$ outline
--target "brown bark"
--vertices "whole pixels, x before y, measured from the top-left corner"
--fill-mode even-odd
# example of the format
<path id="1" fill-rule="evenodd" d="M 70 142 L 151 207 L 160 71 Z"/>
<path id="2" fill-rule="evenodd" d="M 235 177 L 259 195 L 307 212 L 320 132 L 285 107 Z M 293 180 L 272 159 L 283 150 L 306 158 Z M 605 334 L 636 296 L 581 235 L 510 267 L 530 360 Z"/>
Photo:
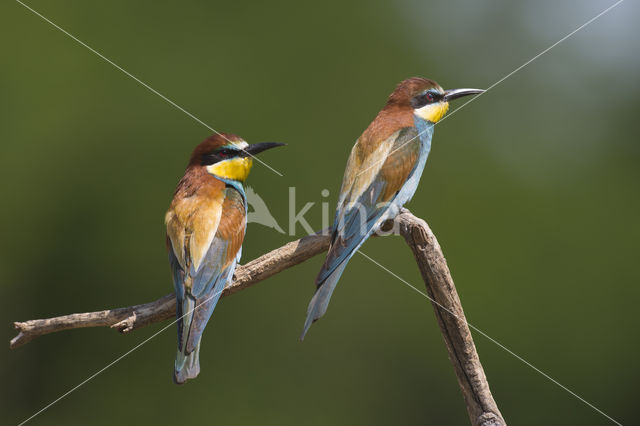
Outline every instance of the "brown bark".
<path id="1" fill-rule="evenodd" d="M 453 365 L 459 385 L 462 391 L 472 425 L 493 426 L 506 424 L 493 398 L 481 364 L 453 281 L 445 259 L 435 236 L 425 221 L 414 216 L 404 208 L 396 219 L 385 224 L 382 229 L 393 229 L 402 236 L 412 250 L 421 273 L 448 351 L 449 358 Z M 108 326 L 121 332 L 126 333 L 149 324 L 175 317 L 176 301 L 174 294 L 169 294 L 151 303 L 102 311 L 67 315 L 53 318 L 13 323 L 19 333 L 10 343 L 11 349 L 23 345 L 36 337 L 63 330 L 88 327 Z M 244 289 L 327 250 L 329 245 L 329 236 L 320 234 L 315 234 L 289 243 L 237 268 L 232 282 L 223 292 L 222 297 Z"/>
<path id="2" fill-rule="evenodd" d="M 399 231 L 413 252 L 422 276 L 447 348 L 449 358 L 453 366 L 466 403 L 472 425 L 493 426 L 506 424 L 493 398 L 482 366 L 479 359 L 465 315 L 446 261 L 437 239 L 425 221 L 412 215 L 408 210 L 403 210 L 396 219 L 395 226 L 399 226 Z"/>

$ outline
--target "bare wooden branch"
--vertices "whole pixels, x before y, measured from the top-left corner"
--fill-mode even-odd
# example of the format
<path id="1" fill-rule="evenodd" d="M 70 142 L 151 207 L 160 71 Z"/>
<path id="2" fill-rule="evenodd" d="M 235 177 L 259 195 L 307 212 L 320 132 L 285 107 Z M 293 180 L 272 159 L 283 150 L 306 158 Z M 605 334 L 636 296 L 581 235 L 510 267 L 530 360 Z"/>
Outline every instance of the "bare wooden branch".
<path id="1" fill-rule="evenodd" d="M 155 301 L 144 304 L 101 311 L 66 315 L 52 318 L 31 320 L 23 322 L 15 322 L 14 326 L 20 333 L 10 341 L 10 348 L 14 349 L 27 343 L 39 336 L 69 329 L 104 326 L 113 328 L 123 333 L 127 333 L 143 326 L 176 317 L 176 299 L 174 294 L 169 294 Z M 290 267 L 303 262 L 316 255 L 326 251 L 329 245 L 329 236 L 318 233 L 296 240 L 257 258 L 245 265 L 239 265 L 236 269 L 233 282 L 226 287 L 221 297 L 229 295 L 258 283 Z"/>
<path id="2" fill-rule="evenodd" d="M 448 351 L 448 355 L 453 366 L 466 403 L 469 417 L 473 426 L 497 426 L 506 424 L 493 398 L 467 323 L 460 300 L 444 255 L 435 236 L 425 221 L 412 215 L 408 210 L 404 209 L 395 220 L 395 226 L 399 226 L 399 232 L 412 250 L 421 273 Z"/>
<path id="3" fill-rule="evenodd" d="M 394 221 L 388 221 L 382 228 L 386 230 L 392 228 L 403 237 L 413 252 L 424 281 L 455 372 L 466 403 L 471 424 L 475 426 L 497 426 L 506 424 L 493 398 L 481 364 L 451 275 L 437 239 L 425 221 L 414 216 L 404 208 Z M 77 328 L 107 326 L 126 333 L 149 324 L 175 317 L 176 307 L 175 295 L 171 294 L 149 303 L 128 307 L 102 311 L 67 315 L 53 318 L 13 323 L 19 333 L 10 343 L 11 349 L 23 345 L 38 336 L 64 330 Z M 222 297 L 249 287 L 290 267 L 299 264 L 328 249 L 329 236 L 318 233 L 287 244 L 237 268 L 232 282 L 222 293 Z"/>

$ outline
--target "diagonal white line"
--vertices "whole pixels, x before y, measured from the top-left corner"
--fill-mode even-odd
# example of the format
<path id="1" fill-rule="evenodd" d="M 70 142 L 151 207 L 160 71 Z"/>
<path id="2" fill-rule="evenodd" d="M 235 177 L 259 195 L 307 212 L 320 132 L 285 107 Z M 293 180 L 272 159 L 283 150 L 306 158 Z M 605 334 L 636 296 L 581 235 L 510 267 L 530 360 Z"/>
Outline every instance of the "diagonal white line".
<path id="1" fill-rule="evenodd" d="M 80 40 L 53 22 L 19 0 L 15 0 L 21 5 L 101 58 L 173 106 L 201 124 L 226 139 L 222 134 L 168 98 Z M 23 425 L 55 404 L 121 360 L 176 323 L 178 318 L 101 369 L 19 424 L 19 426 Z M 616 424 L 621 425 L 609 416 L 528 362 L 470 323 L 467 323 L 470 327 L 533 369 L 577 398 Z M 485 92 L 491 89 L 542 55 L 615 7 L 625 0 L 618 0 L 617 2 L 596 16 L 513 71 L 489 87 Z M 454 316 L 454 314 L 400 277 L 365 254 L 360 252 L 364 256 L 437 305 Z M 450 116 L 482 95 L 480 94 L 451 112 Z M 259 162 L 280 176 L 283 175 L 259 159 L 254 157 Z M 198 308 L 201 304 L 185 314 L 181 318 L 189 314 Z M 211 298 L 207 298 L 203 303 Z"/>
<path id="2" fill-rule="evenodd" d="M 213 132 L 230 142 L 225 136 L 176 103 L 141 80 L 94 49 L 50 20 L 35 10 L 19 0 L 15 0 L 20 4 L 33 13 L 78 43 L 140 84 L 147 89 Z M 180 319 L 189 314 L 212 298 L 224 291 L 224 289 L 219 292 L 206 299 L 200 304 L 190 311 L 161 329 L 93 374 L 47 405 L 19 424 L 21 426 L 28 422 L 97 376 L 163 332 L 177 323 Z M 284 176 L 282 174 L 258 158 L 249 153 L 248 154 L 258 162 L 262 164 L 280 176 Z"/>
<path id="3" fill-rule="evenodd" d="M 442 122 L 449 117 L 450 117 L 469 104 L 473 102 L 504 81 L 534 61 L 587 26 L 602 16 L 610 11 L 625 0 L 619 0 L 577 28 L 530 59 L 491 85 L 484 91 L 461 105 L 439 121 L 436 125 Z M 385 158 L 374 163 L 356 175 L 356 177 L 370 169 L 384 162 L 386 158 L 406 145 L 422 135 L 425 132 L 423 131 L 398 147 L 389 152 Z"/>
<path id="4" fill-rule="evenodd" d="M 21 426 L 28 422 L 67 396 L 94 378 L 121 360 L 130 354 L 167 329 L 175 324 L 176 320 L 163 328 L 128 351 L 93 374 L 77 385 L 72 388 L 25 420 L 21 422 L 18 426 Z"/>
<path id="5" fill-rule="evenodd" d="M 568 388 L 523 358 L 477 327 L 465 320 L 468 326 L 513 356 L 517 359 L 537 372 L 561 388 L 617 425 L 622 426 L 620 423 Z M 459 318 L 456 314 L 436 301 L 427 294 L 414 286 L 407 281 L 390 270 L 366 254 L 359 250 L 358 252 L 366 258 L 405 284 L 409 287 L 423 296 L 454 317 Z"/>
<path id="6" fill-rule="evenodd" d="M 220 136 L 229 142 L 232 142 L 215 129 L 164 95 L 123 68 L 82 41 L 26 4 L 19 0 L 15 0 L 20 4 L 33 13 L 93 53 L 150 91 L 164 100 L 171 105 L 196 121 L 202 125 Z M 248 153 L 253 159 L 254 159 L 281 177 L 284 175 L 258 158 Z"/>
<path id="7" fill-rule="evenodd" d="M 618 1 L 601 12 L 574 30 L 536 55 L 502 78 L 491 85 L 482 93 L 477 96 L 475 96 L 468 101 L 464 103 L 438 122 L 440 123 L 460 110 L 469 104 L 473 102 L 498 85 L 540 57 L 584 28 L 623 2 L 625 0 L 618 0 Z"/>
<path id="8" fill-rule="evenodd" d="M 21 426 L 28 422 L 82 386 L 112 366 L 117 363 L 136 350 L 175 324 L 181 319 L 190 314 L 205 303 L 223 292 L 226 287 L 209 297 L 194 307 L 194 308 L 170 323 L 120 356 L 111 362 L 59 397 L 17 425 Z"/>

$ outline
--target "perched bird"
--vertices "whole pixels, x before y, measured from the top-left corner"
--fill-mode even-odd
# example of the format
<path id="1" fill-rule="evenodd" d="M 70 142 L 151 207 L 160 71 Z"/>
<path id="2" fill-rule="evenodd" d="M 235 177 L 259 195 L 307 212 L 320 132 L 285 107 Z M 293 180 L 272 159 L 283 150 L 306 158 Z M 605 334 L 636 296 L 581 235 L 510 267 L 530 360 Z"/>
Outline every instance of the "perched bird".
<path id="1" fill-rule="evenodd" d="M 305 336 L 312 323 L 324 315 L 335 287 L 349 260 L 369 236 L 376 231 L 381 223 L 396 216 L 403 205 L 411 199 L 415 192 L 430 151 L 434 126 L 447 112 L 451 100 L 465 96 L 484 92 L 478 89 L 458 89 L 445 91 L 434 81 L 422 78 L 411 78 L 401 82 L 389 97 L 385 106 L 356 142 L 349 157 L 344 175 L 333 226 L 330 247 L 325 261 L 316 279 L 316 291 L 309 305 L 301 339 Z"/>
<path id="2" fill-rule="evenodd" d="M 178 344 L 173 377 L 175 383 L 180 384 L 198 375 L 200 342 L 203 331 L 227 282 L 232 279 L 236 265 L 239 260 L 246 228 L 247 202 L 243 186 L 252 166 L 252 157 L 259 152 L 285 144 L 269 142 L 248 145 L 241 137 L 230 134 L 218 134 L 208 138 L 197 146 L 193 152 L 183 177 L 179 182 L 165 219 L 167 230 L 167 247 L 177 301 Z"/>

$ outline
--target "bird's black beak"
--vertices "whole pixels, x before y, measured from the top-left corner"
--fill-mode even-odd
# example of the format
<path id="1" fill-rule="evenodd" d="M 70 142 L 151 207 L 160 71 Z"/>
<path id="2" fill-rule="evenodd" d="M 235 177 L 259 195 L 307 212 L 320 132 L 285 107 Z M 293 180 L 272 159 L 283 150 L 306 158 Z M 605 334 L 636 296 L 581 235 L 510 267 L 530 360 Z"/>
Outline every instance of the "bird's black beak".
<path id="1" fill-rule="evenodd" d="M 286 145 L 285 143 L 271 142 L 262 142 L 260 143 L 252 144 L 245 148 L 243 151 L 252 156 L 269 149 L 277 147 Z"/>
<path id="2" fill-rule="evenodd" d="M 444 96 L 444 100 L 448 102 L 449 101 L 462 97 L 470 95 L 479 94 L 483 93 L 486 91 L 481 89 L 476 89 L 465 88 L 461 89 L 446 90 Z"/>

